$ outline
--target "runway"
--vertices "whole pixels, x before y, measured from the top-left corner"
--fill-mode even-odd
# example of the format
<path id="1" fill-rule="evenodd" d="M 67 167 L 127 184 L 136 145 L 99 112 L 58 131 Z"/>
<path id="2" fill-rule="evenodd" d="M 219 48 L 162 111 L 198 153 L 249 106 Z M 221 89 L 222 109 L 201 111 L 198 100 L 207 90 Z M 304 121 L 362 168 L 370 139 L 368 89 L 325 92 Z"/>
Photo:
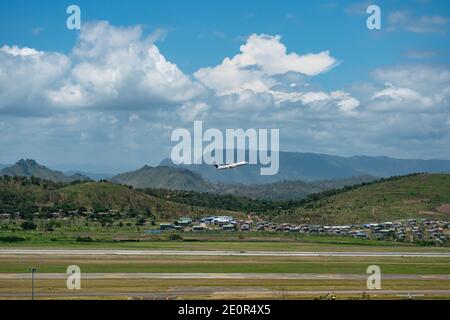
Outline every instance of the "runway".
<path id="1" fill-rule="evenodd" d="M 48 293 L 50 292 L 39 292 L 34 296 L 38 299 L 40 298 L 63 297 L 84 297 L 88 298 L 97 297 L 105 297 L 109 298 L 122 297 L 128 297 L 142 299 L 177 299 L 178 297 L 195 296 L 210 296 L 211 298 L 234 297 L 256 296 L 263 297 L 278 297 L 282 298 L 290 296 L 324 296 L 330 293 L 330 291 L 320 290 L 306 290 L 302 291 L 292 290 L 273 290 L 261 288 L 242 289 L 238 290 L 233 289 L 229 290 L 225 289 L 209 288 L 193 288 L 191 289 L 179 289 L 164 291 L 130 292 L 85 292 L 81 291 Z M 441 296 L 446 296 L 450 295 L 450 290 L 352 290 L 337 290 L 333 292 L 338 296 L 359 295 L 365 294 L 371 296 L 391 295 L 405 298 L 410 297 L 412 298 L 436 295 Z M 0 298 L 15 297 L 30 298 L 30 293 L 0 293 Z"/>
<path id="2" fill-rule="evenodd" d="M 212 250 L 198 251 L 182 250 L 127 250 L 105 249 L 15 249 L 0 249 L 0 256 L 34 255 L 53 256 L 96 256 L 119 255 L 149 256 L 156 255 L 185 256 L 258 256 L 281 257 L 408 257 L 431 258 L 450 258 L 450 252 L 390 252 L 386 251 L 370 252 L 299 252 L 282 251 L 240 251 Z"/>
<path id="3" fill-rule="evenodd" d="M 302 274 L 280 273 L 82 273 L 82 279 L 98 280 L 101 279 L 117 280 L 122 279 L 210 279 L 245 280 L 367 280 L 367 274 Z M 403 274 L 387 274 L 382 276 L 382 280 L 450 280 L 450 275 L 425 275 Z M 66 280 L 68 275 L 64 273 L 35 273 L 35 279 L 44 280 L 57 280 L 61 279 Z M 0 280 L 26 280 L 30 279 L 30 273 L 0 273 Z"/>

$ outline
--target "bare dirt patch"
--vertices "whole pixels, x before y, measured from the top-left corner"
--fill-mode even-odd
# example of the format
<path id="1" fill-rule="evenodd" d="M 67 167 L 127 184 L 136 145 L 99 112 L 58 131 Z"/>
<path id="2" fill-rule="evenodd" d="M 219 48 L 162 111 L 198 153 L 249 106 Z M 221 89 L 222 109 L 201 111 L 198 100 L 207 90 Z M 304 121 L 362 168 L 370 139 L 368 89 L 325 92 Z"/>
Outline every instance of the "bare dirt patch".
<path id="1" fill-rule="evenodd" d="M 414 199 L 408 199 L 403 201 L 405 205 L 406 204 L 419 204 L 427 201 L 429 199 L 412 198 Z"/>
<path id="2" fill-rule="evenodd" d="M 450 204 L 442 204 L 441 206 L 437 208 L 437 211 L 441 213 L 448 214 L 450 214 Z"/>

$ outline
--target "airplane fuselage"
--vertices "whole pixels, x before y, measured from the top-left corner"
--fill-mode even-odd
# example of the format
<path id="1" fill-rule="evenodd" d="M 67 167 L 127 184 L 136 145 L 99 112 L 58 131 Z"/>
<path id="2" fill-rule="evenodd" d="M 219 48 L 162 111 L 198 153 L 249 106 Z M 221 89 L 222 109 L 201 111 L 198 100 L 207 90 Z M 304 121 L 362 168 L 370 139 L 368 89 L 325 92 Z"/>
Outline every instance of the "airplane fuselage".
<path id="1" fill-rule="evenodd" d="M 219 170 L 230 169 L 232 169 L 245 165 L 249 163 L 245 161 L 243 161 L 239 162 L 230 164 L 222 165 L 217 165 L 216 163 L 215 167 Z"/>

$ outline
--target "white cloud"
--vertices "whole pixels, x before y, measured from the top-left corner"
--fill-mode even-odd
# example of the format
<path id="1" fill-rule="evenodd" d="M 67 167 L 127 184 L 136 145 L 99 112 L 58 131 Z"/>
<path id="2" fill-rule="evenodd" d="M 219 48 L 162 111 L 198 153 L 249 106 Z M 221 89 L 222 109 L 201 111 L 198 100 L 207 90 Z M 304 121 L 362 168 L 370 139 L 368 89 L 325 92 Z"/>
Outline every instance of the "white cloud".
<path id="1" fill-rule="evenodd" d="M 400 102 L 415 101 L 420 102 L 426 105 L 431 106 L 432 102 L 430 98 L 424 97 L 419 93 L 415 91 L 408 88 L 402 88 L 396 87 L 390 83 L 386 83 L 386 88 L 381 91 L 377 92 L 373 95 L 371 99 L 385 98 L 388 99 Z"/>
<path id="2" fill-rule="evenodd" d="M 42 96 L 42 92 L 55 86 L 59 82 L 70 67 L 70 59 L 66 56 L 59 53 L 41 52 L 31 48 L 20 48 L 16 46 L 3 46 L 0 50 L 0 109 L 8 108 L 13 109 L 18 108 L 22 110 L 25 108 L 33 107 L 32 112 L 40 112 L 39 108 L 44 108 L 45 100 Z"/>
<path id="3" fill-rule="evenodd" d="M 420 65 L 412 66 L 399 66 L 391 68 L 379 69 L 373 72 L 374 79 L 384 83 L 384 88 L 377 90 L 371 95 L 368 107 L 379 111 L 399 110 L 415 112 L 419 111 L 426 112 L 442 112 L 449 108 L 450 94 L 450 70 L 446 68 Z"/>
<path id="4" fill-rule="evenodd" d="M 199 120 L 210 108 L 210 106 L 205 103 L 199 102 L 201 103 L 188 102 L 184 104 L 179 108 L 178 109 L 178 114 L 182 122 L 191 122 L 195 120 Z"/>
<path id="5" fill-rule="evenodd" d="M 355 111 L 359 107 L 360 103 L 356 98 L 352 97 L 349 93 L 342 91 L 335 91 L 328 93 L 321 91 L 295 92 L 271 91 L 271 93 L 274 97 L 277 104 L 278 105 L 288 102 L 294 103 L 296 102 L 300 102 L 304 105 L 311 105 L 317 103 L 325 103 L 332 106 L 334 105 L 338 107 L 342 112 L 347 113 L 351 113 Z"/>
<path id="6" fill-rule="evenodd" d="M 65 156 L 82 161 L 83 155 L 90 159 L 93 154 L 98 161 L 130 161 L 139 166 L 149 158 L 159 160 L 161 154 L 157 151 L 169 149 L 170 129 L 198 119 L 207 121 L 207 126 L 220 128 L 243 127 L 282 128 L 283 149 L 305 150 L 345 154 L 370 153 L 407 156 L 414 150 L 425 155 L 430 151 L 438 155 L 449 155 L 447 151 L 438 151 L 439 147 L 450 144 L 449 122 L 450 104 L 450 70 L 444 66 L 393 66 L 373 71 L 371 82 L 347 88 L 337 87 L 327 91 L 314 83 L 314 75 L 327 71 L 337 63 L 328 51 L 304 55 L 288 52 L 280 37 L 263 35 L 252 35 L 244 43 L 239 54 L 225 59 L 218 66 L 199 69 L 193 76 L 185 74 L 174 63 L 167 60 L 157 47 L 154 41 L 165 34 L 161 31 L 145 37 L 140 27 L 119 28 L 102 22 L 85 25 L 71 54 L 67 55 L 11 46 L 0 47 L 0 140 L 2 148 L 17 158 L 21 150 L 30 150 L 27 156 L 37 154 L 52 159 L 64 147 L 71 146 Z M 45 114 L 35 115 L 45 109 Z"/>
<path id="7" fill-rule="evenodd" d="M 420 88 L 428 91 L 432 91 L 438 87 L 438 89 L 444 85 L 450 83 L 450 70 L 444 66 L 416 65 L 412 65 L 410 66 L 394 66 L 389 68 L 377 69 L 371 73 L 376 81 L 385 83 L 388 82 L 396 86 L 406 87 L 419 90 Z"/>
<path id="8" fill-rule="evenodd" d="M 215 90 L 217 94 L 222 95 L 239 92 L 245 90 L 251 90 L 257 92 L 263 92 L 268 90 L 277 83 L 272 76 L 282 74 L 289 72 L 297 72 L 310 76 L 314 76 L 329 70 L 337 63 L 336 59 L 331 56 L 328 50 L 315 54 L 299 55 L 295 53 L 287 53 L 286 47 L 281 41 L 281 36 L 260 35 L 252 34 L 240 48 L 240 53 L 231 58 L 225 58 L 220 65 L 213 67 L 199 69 L 194 75 L 208 87 Z"/>
<path id="9" fill-rule="evenodd" d="M 179 70 L 176 65 L 166 60 L 154 43 L 154 37 L 143 38 L 141 27 L 124 28 L 112 26 L 105 22 L 83 24 L 77 44 L 73 51 L 75 64 L 68 79 L 56 90 L 48 90 L 48 97 L 53 104 L 57 106 L 70 107 L 97 106 L 123 103 L 128 108 L 133 107 L 129 104 L 151 104 L 155 102 L 163 103 L 177 103 L 190 100 L 202 94 L 204 89 L 201 85 L 193 81 Z"/>
<path id="10" fill-rule="evenodd" d="M 337 104 L 344 113 L 352 113 L 359 107 L 360 103 L 356 98 L 352 97 L 349 93 L 342 91 L 335 91 L 331 93 L 331 98 L 335 100 Z"/>
<path id="11" fill-rule="evenodd" d="M 404 88 L 396 87 L 389 83 L 386 83 L 386 88 L 380 91 L 375 93 L 371 98 L 372 102 L 368 104 L 370 109 L 381 111 L 388 111 L 403 110 L 405 111 L 422 110 L 422 111 L 431 108 L 433 105 L 433 101 L 431 98 L 423 96 L 419 93 L 413 90 L 408 88 Z"/>
<path id="12" fill-rule="evenodd" d="M 36 49 L 26 47 L 20 48 L 18 46 L 14 46 L 10 47 L 6 45 L 4 45 L 0 50 L 10 55 L 15 56 L 24 56 L 42 55 L 45 53 L 35 50 Z"/>
<path id="13" fill-rule="evenodd" d="M 267 109 L 270 110 L 274 105 L 274 100 L 272 95 L 268 92 L 264 92 L 258 93 L 251 90 L 245 90 L 238 93 L 234 93 L 223 96 L 218 96 L 215 100 L 220 110 L 230 112 L 237 111 L 242 112 L 241 116 L 246 112 L 257 112 L 262 111 Z"/>

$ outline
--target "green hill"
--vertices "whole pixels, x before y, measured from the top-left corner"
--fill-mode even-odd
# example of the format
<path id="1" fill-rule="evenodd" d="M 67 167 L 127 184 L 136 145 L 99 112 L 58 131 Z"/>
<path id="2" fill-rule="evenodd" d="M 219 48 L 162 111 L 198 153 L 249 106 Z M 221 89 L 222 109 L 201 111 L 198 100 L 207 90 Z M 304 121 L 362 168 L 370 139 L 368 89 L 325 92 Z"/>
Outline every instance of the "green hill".
<path id="1" fill-rule="evenodd" d="M 221 194 L 226 194 L 246 197 L 257 200 L 281 201 L 285 201 L 289 200 L 296 201 L 307 198 L 311 194 L 323 192 L 327 190 L 342 188 L 376 180 L 376 178 L 369 176 L 352 177 L 354 178 L 327 180 L 310 182 L 300 181 L 289 181 L 289 180 L 265 184 L 255 185 L 249 185 L 241 184 L 237 185 L 227 184 L 221 184 L 216 186 L 214 191 Z"/>
<path id="2" fill-rule="evenodd" d="M 425 218 L 450 220 L 450 174 L 416 174 L 407 176 L 384 179 L 360 186 L 350 187 L 339 190 L 328 191 L 310 197 L 298 207 L 286 210 L 277 216 L 276 219 L 307 223 L 328 224 L 343 224 L 362 223 L 411 218 Z"/>
<path id="3" fill-rule="evenodd" d="M 198 174 L 186 169 L 178 168 L 174 168 L 166 166 L 161 166 L 155 167 L 145 166 L 137 170 L 117 175 L 110 179 L 111 182 L 118 183 L 126 185 L 130 185 L 137 188 L 160 188 L 176 190 L 183 190 L 208 191 L 213 187 Z"/>
<path id="4" fill-rule="evenodd" d="M 181 191 L 154 189 L 143 189 L 147 194 L 179 203 L 245 212 L 255 212 L 262 217 L 279 222 L 287 222 L 328 225 L 381 222 L 399 219 L 414 218 L 425 218 L 450 220 L 450 174 L 415 174 L 406 176 L 388 178 L 341 188 L 308 195 L 305 199 L 282 201 L 257 200 L 245 197 L 226 194 L 219 194 L 201 193 L 190 191 Z"/>
<path id="5" fill-rule="evenodd" d="M 48 212 L 58 210 L 68 211 L 73 210 L 93 210 L 97 212 L 112 210 L 130 213 L 130 212 L 146 214 L 150 213 L 160 219 L 170 219 L 180 216 L 194 216 L 214 214 L 232 214 L 231 212 L 218 209 L 205 208 L 177 203 L 164 199 L 154 197 L 129 187 L 105 182 L 82 182 L 69 184 L 57 183 L 35 178 L 13 177 L 0 177 L 0 213 L 9 213 L 20 212 L 25 215 L 31 215 L 35 212 L 42 211 Z"/>
<path id="6" fill-rule="evenodd" d="M 159 189 L 146 189 L 138 190 L 122 185 L 105 182 L 90 182 L 58 183 L 35 178 L 13 177 L 0 177 L 0 212 L 10 213 L 19 212 L 31 215 L 36 211 L 71 210 L 93 210 L 98 213 L 107 210 L 115 210 L 128 213 L 149 214 L 163 220 L 181 216 L 224 215 L 232 214 L 241 216 L 249 212 L 255 212 L 264 218 L 269 218 L 279 222 L 290 222 L 328 225 L 379 222 L 410 218 L 427 218 L 443 220 L 450 220 L 450 174 L 415 174 L 413 175 L 383 179 L 354 186 L 348 186 L 342 189 L 330 190 L 310 195 L 305 199 L 294 201 L 280 201 L 254 200 L 240 196 Z"/>

